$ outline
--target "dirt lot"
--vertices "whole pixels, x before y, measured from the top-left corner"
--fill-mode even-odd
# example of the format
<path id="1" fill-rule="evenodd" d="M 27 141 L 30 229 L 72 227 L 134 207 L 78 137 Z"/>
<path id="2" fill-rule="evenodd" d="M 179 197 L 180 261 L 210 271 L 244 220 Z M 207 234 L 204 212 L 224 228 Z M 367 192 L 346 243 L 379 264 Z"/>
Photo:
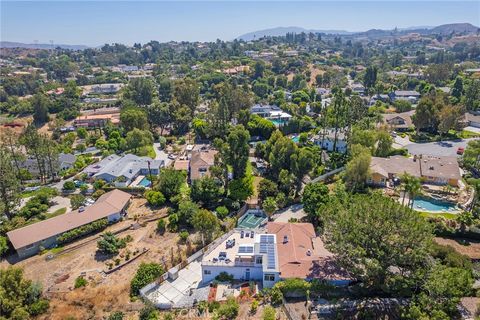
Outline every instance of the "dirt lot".
<path id="1" fill-rule="evenodd" d="M 438 237 L 434 239 L 438 243 L 442 245 L 447 245 L 452 247 L 457 251 L 460 253 L 465 255 L 472 259 L 480 259 L 480 241 L 468 240 L 465 239 L 463 240 L 465 244 L 459 243 L 461 242 L 457 241 L 462 239 L 453 240 L 453 239 L 440 238 Z"/>
<path id="2" fill-rule="evenodd" d="M 129 287 L 130 281 L 141 262 L 155 262 L 164 264 L 166 269 L 172 265 L 172 257 L 178 261 L 179 256 L 186 257 L 186 245 L 179 243 L 179 238 L 177 234 L 167 232 L 163 235 L 156 233 L 156 222 L 158 218 L 166 215 L 166 209 L 153 211 L 146 206 L 144 199 L 134 199 L 127 213 L 130 218 L 108 227 L 106 231 L 115 231 L 134 224 L 135 228 L 121 232 L 118 236 L 123 238 L 129 234 L 133 239 L 121 253 L 113 258 L 97 254 L 96 234 L 73 243 L 64 249 L 68 249 L 81 243 L 88 243 L 68 253 L 56 255 L 54 259 L 47 261 L 46 255 L 38 255 L 14 264 L 24 268 L 26 277 L 41 283 L 47 295 L 51 297 L 50 312 L 39 319 L 66 319 L 69 315 L 78 319 L 101 319 L 113 311 L 119 310 L 124 312 L 128 315 L 138 314 L 138 310 L 144 306 L 141 301 L 131 302 L 129 295 Z M 108 269 L 106 262 L 114 263 L 114 259 L 119 258 L 122 264 L 125 260 L 125 254 L 126 250 L 133 252 L 137 250 L 141 251 L 145 248 L 150 250 L 137 259 L 114 272 L 109 274 L 103 272 Z M 82 273 L 89 282 L 86 288 L 73 289 L 75 280 Z M 9 263 L 4 260 L 0 267 L 7 267 Z M 147 218 L 155 220 L 148 222 L 144 222 Z M 134 216 L 139 223 L 135 223 Z"/>

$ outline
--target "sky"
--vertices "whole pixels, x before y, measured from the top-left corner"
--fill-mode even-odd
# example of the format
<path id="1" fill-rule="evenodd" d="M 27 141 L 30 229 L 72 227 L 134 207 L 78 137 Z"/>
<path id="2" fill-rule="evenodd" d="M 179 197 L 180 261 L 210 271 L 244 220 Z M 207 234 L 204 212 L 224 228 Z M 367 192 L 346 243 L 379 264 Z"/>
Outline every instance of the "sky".
<path id="1" fill-rule="evenodd" d="M 352 31 L 363 31 L 374 28 L 381 29 L 389 29 L 416 26 L 434 26 L 447 23 L 468 22 L 480 27 L 480 0 L 462 1 L 428 0 L 424 1 L 394 1 L 388 0 L 366 1 L 295 1 L 254 1 L 250 0 L 238 1 L 219 0 L 215 1 L 114 1 L 110 0 L 96 1 L 76 1 L 68 0 L 46 1 L 10 1 L 0 0 L 0 40 L 30 43 L 49 43 L 51 39 L 55 44 L 78 44 L 97 46 L 107 43 L 121 43 L 129 45 L 156 40 L 162 42 L 171 41 L 213 41 L 217 39 L 231 40 L 245 33 L 269 28 L 295 26 L 311 29 L 330 29 Z"/>

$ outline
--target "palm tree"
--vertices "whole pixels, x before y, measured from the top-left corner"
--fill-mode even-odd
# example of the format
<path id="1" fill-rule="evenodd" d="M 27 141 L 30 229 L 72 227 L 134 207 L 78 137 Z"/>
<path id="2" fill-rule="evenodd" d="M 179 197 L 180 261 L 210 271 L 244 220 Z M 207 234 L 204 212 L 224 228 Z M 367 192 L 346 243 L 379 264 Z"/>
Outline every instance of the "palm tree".
<path id="1" fill-rule="evenodd" d="M 402 184 L 401 185 L 401 191 L 403 191 L 402 204 L 403 206 L 404 204 L 405 198 L 408 191 L 408 187 L 410 183 L 410 182 L 413 177 L 407 173 L 404 173 L 401 177 Z"/>
<path id="2" fill-rule="evenodd" d="M 413 209 L 414 200 L 415 196 L 421 193 L 421 184 L 420 179 L 413 177 L 412 176 L 407 187 L 405 188 L 408 190 L 409 196 L 409 203 L 411 208 Z"/>

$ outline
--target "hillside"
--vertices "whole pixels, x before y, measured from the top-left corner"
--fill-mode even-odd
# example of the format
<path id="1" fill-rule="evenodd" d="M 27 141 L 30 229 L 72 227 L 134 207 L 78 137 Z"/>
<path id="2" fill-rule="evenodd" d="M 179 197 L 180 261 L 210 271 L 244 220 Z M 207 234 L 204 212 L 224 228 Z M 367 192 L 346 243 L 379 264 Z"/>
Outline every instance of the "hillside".
<path id="1" fill-rule="evenodd" d="M 4 41 L 0 41 L 0 48 L 16 48 L 37 49 L 52 49 L 52 45 L 50 44 L 38 43 L 40 44 L 29 44 L 17 42 Z M 88 46 L 84 45 L 77 45 L 57 44 L 53 44 L 54 49 L 59 47 L 63 49 L 76 50 L 81 50 L 89 48 Z"/>

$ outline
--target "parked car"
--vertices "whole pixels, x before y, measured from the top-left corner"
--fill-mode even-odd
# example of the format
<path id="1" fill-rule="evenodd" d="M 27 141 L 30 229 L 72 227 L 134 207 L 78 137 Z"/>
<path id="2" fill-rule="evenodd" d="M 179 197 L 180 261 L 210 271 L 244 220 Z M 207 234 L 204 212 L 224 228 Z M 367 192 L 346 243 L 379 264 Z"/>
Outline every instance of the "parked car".
<path id="1" fill-rule="evenodd" d="M 463 147 L 458 147 L 457 152 L 458 155 L 463 155 L 465 150 Z"/>

